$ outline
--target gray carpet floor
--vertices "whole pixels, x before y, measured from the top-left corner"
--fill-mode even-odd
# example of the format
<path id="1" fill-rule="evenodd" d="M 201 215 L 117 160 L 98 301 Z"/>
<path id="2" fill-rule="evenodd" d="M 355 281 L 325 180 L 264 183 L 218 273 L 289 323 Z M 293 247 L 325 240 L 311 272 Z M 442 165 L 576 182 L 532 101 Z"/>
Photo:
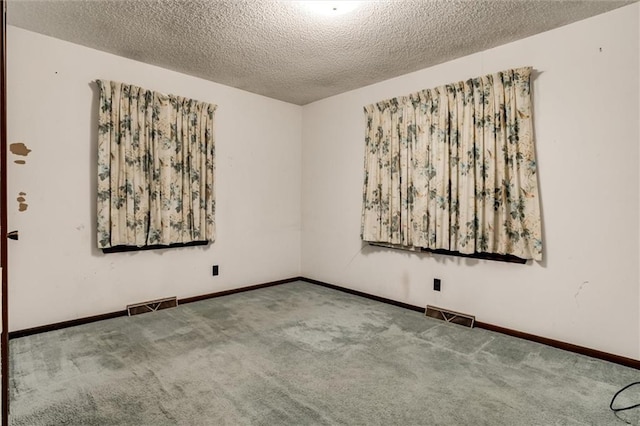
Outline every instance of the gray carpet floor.
<path id="1" fill-rule="evenodd" d="M 611 425 L 638 424 L 640 417 L 636 410 L 621 413 L 618 418 L 607 408 L 612 396 L 621 387 L 640 378 L 640 371 L 479 329 L 469 329 L 429 318 L 422 314 L 307 283 L 296 282 L 194 303 L 134 317 L 124 317 L 12 340 L 10 344 L 11 420 L 12 425 L 471 425 Z M 621 404 L 640 402 L 640 393 L 633 390 L 619 399 Z"/>

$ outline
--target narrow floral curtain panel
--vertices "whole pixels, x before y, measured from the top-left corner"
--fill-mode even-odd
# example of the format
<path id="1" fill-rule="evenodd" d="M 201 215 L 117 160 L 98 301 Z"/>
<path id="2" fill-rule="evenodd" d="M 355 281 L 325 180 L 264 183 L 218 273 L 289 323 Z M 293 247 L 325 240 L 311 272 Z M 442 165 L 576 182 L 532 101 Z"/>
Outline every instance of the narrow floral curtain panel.
<path id="1" fill-rule="evenodd" d="M 102 249 L 119 246 L 137 246 L 167 245 L 215 240 L 214 145 L 214 123 L 215 105 L 172 95 L 166 95 L 130 85 L 110 81 L 98 80 L 100 99 L 98 143 L 98 198 L 97 219 L 98 247 Z"/>
<path id="2" fill-rule="evenodd" d="M 431 89 L 381 102 L 365 107 L 366 127 L 365 176 L 361 236 L 364 241 L 415 250 L 426 249 L 442 249 L 466 254 L 481 253 L 511 255 L 526 259 L 542 260 L 541 223 L 532 124 L 530 86 L 531 67 L 509 70 Z"/>

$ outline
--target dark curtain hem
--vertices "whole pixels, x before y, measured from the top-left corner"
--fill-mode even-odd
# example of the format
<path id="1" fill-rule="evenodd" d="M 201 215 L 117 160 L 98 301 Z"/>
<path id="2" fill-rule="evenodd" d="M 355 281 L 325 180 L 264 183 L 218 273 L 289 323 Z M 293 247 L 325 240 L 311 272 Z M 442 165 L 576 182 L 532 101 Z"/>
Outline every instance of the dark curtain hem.
<path id="1" fill-rule="evenodd" d="M 526 264 L 527 260 L 513 255 L 491 253 L 477 252 L 469 254 L 460 253 L 460 252 L 441 249 L 429 249 L 417 247 L 407 247 L 400 245 L 389 244 L 385 243 L 367 242 L 369 244 L 375 246 L 400 250 L 414 252 L 421 252 L 432 253 L 442 255 L 471 258 L 521 264 Z"/>
<path id="2" fill-rule="evenodd" d="M 211 243 L 208 241 L 192 241 L 194 242 L 182 243 L 178 243 L 167 245 L 159 245 L 141 246 L 143 247 L 121 245 L 102 249 L 103 253 L 117 253 L 122 252 L 141 251 L 163 249 L 183 247 L 198 246 L 205 246 Z"/>

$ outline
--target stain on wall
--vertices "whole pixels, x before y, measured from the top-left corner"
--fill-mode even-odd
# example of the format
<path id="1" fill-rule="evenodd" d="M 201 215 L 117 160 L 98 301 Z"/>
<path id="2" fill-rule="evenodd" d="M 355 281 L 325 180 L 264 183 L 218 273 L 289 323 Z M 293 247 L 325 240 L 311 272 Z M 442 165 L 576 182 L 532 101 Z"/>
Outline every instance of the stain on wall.
<path id="1" fill-rule="evenodd" d="M 13 143 L 9 145 L 10 152 L 15 155 L 22 156 L 28 156 L 28 155 L 32 150 L 28 149 L 28 147 L 23 143 L 19 142 L 17 143 Z M 26 160 L 18 159 L 13 161 L 16 164 L 22 165 L 26 164 Z"/>
<path id="2" fill-rule="evenodd" d="M 20 142 L 21 143 L 13 143 L 9 145 L 10 152 L 16 155 L 23 156 L 27 156 L 32 150 L 28 149 L 25 144 Z"/>
<path id="3" fill-rule="evenodd" d="M 26 197 L 25 199 L 26 193 L 22 192 L 20 192 L 18 197 L 15 199 L 19 202 L 18 209 L 19 212 L 23 212 L 27 210 L 28 206 L 28 204 L 26 204 Z"/>

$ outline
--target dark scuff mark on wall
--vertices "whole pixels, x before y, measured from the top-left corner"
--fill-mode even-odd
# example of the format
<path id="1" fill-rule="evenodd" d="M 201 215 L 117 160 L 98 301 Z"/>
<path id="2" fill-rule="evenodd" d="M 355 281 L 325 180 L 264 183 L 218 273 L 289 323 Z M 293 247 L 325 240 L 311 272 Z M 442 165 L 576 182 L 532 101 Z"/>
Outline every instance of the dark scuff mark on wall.
<path id="1" fill-rule="evenodd" d="M 25 160 L 24 160 L 14 160 L 14 163 L 22 165 L 27 163 L 26 162 Z"/>

